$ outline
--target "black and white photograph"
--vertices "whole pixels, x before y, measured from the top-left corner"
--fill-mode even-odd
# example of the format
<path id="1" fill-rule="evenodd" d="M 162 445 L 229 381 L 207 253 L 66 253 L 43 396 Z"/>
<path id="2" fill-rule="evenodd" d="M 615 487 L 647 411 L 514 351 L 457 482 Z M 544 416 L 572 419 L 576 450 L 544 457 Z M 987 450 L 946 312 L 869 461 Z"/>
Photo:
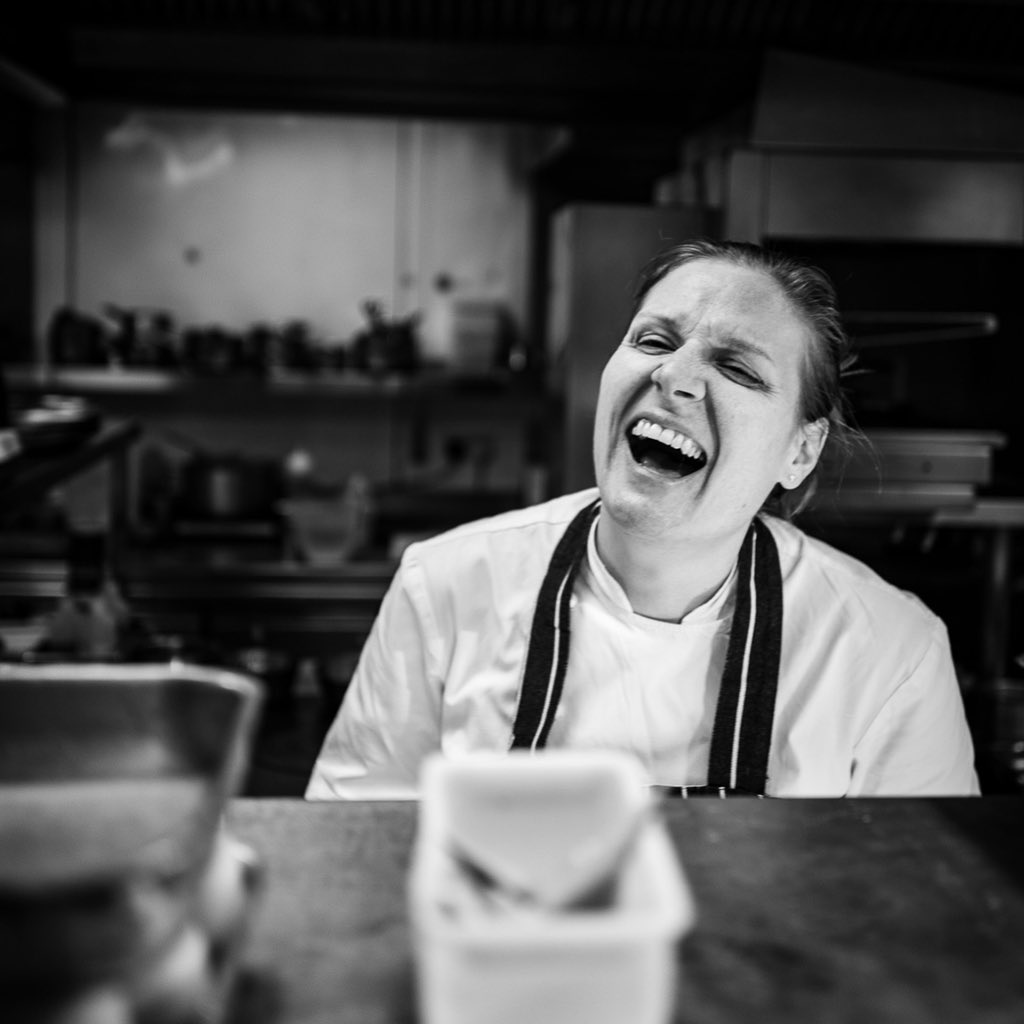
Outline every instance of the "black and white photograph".
<path id="1" fill-rule="evenodd" d="M 0 1023 L 49 1024 L 1021 1024 L 1024 1009 L 1024 399 L 1024 0 L 37 0 L 0 11 Z"/>

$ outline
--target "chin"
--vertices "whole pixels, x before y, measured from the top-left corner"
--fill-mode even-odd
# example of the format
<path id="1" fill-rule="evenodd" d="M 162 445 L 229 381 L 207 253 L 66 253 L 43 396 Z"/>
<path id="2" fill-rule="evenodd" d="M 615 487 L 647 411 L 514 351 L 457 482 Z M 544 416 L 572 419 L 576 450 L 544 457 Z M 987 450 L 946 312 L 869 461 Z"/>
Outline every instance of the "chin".
<path id="1" fill-rule="evenodd" d="M 692 511 L 683 507 L 683 496 L 653 495 L 634 485 L 624 484 L 613 479 L 599 486 L 602 504 L 602 512 L 607 514 L 620 529 L 633 535 L 650 539 L 656 539 L 675 529 L 685 525 L 691 519 Z"/>

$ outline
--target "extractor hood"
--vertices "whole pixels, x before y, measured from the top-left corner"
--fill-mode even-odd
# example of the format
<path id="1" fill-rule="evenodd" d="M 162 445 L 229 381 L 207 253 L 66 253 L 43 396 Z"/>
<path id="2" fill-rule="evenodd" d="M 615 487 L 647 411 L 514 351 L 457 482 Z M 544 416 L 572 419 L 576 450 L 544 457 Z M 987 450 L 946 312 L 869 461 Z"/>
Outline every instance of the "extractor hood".
<path id="1" fill-rule="evenodd" d="M 765 56 L 757 89 L 752 101 L 729 118 L 685 139 L 682 149 L 680 175 L 700 197 L 720 208 L 727 237 L 757 241 L 773 238 L 1020 245 L 1024 242 L 1024 97 L 952 85 L 814 57 L 771 51 Z"/>

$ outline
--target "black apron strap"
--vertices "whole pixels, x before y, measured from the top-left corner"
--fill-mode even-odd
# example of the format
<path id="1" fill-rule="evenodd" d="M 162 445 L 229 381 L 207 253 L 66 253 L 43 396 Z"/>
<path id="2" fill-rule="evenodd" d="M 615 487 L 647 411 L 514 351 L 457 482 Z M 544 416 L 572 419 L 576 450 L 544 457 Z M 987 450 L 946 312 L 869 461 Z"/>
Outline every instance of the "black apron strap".
<path id="1" fill-rule="evenodd" d="M 756 518 L 743 541 L 738 561 L 736 602 L 712 735 L 707 786 L 670 787 L 675 795 L 764 795 L 781 649 L 782 587 L 777 548 L 768 528 Z M 574 516 L 555 549 L 538 595 L 511 743 L 512 749 L 543 749 L 553 722 L 561 694 L 568 662 L 570 631 L 570 603 L 574 581 L 586 551 L 589 532 L 600 505 L 597 501 Z"/>
<path id="2" fill-rule="evenodd" d="M 782 582 L 777 548 L 769 528 L 756 518 L 745 539 L 739 555 L 735 607 L 712 734 L 707 785 L 712 790 L 723 788 L 757 794 L 765 791 L 781 650 L 782 620 Z"/>
<path id="3" fill-rule="evenodd" d="M 555 548 L 540 590 L 533 620 L 511 747 L 535 750 L 544 747 L 560 700 L 569 653 L 570 605 L 574 581 L 587 547 L 589 532 L 600 503 L 596 501 L 576 514 Z"/>

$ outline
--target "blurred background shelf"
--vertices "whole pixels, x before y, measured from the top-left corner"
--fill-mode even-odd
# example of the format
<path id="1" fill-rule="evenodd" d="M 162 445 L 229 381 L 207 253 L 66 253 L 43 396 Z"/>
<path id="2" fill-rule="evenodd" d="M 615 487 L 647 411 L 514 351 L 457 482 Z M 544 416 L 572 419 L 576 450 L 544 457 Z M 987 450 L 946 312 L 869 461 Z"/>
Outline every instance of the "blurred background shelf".
<path id="1" fill-rule="evenodd" d="M 245 373 L 193 374 L 167 370 L 135 368 L 47 367 L 19 364 L 4 368 L 11 391 L 70 391 L 84 395 L 153 394 L 226 388 L 245 393 L 250 398 L 266 393 L 304 398 L 321 393 L 333 396 L 383 398 L 392 396 L 462 394 L 507 395 L 532 400 L 546 391 L 536 379 L 513 372 L 462 373 L 445 370 L 423 370 L 413 374 L 372 374 L 355 371 L 326 371 L 306 373 L 275 371 L 263 377 Z"/>

